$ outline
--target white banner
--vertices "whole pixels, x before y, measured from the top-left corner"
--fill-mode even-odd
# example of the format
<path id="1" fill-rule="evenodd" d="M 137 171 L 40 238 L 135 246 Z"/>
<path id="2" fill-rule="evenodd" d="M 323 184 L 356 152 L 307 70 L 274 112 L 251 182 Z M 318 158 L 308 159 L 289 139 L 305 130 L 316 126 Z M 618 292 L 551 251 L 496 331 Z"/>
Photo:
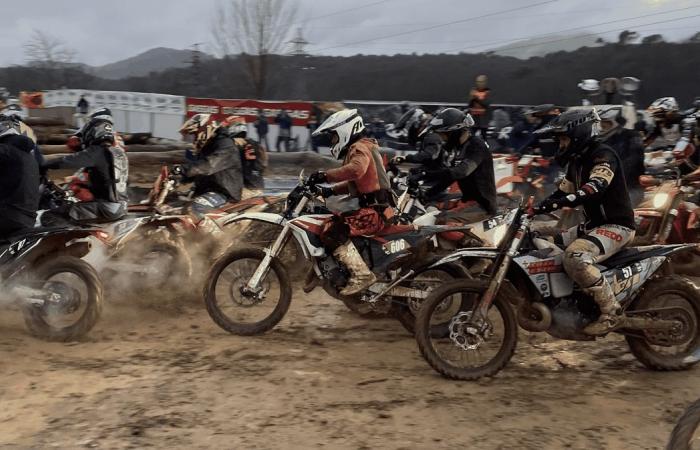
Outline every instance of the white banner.
<path id="1" fill-rule="evenodd" d="M 48 91 L 44 92 L 44 107 L 75 107 L 82 96 L 88 101 L 90 110 L 104 106 L 111 109 L 129 110 L 133 111 L 165 113 L 183 115 L 185 114 L 185 97 L 172 95 L 133 92 L 77 90 L 66 89 Z"/>
<path id="2" fill-rule="evenodd" d="M 100 91 L 69 89 L 48 91 L 44 93 L 44 108 L 59 107 L 76 107 L 82 95 L 89 104 L 89 111 L 102 107 L 109 108 L 112 112 L 117 130 L 126 133 L 150 132 L 154 137 L 177 139 L 181 138 L 178 131 L 185 118 L 185 97 L 171 95 L 147 93 L 115 91 Z"/>

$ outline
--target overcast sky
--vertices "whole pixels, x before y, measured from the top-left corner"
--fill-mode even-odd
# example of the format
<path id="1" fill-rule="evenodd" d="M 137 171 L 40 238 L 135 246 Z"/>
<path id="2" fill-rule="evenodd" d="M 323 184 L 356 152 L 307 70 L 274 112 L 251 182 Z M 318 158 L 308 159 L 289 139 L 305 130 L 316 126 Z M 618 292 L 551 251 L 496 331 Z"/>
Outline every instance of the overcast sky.
<path id="1" fill-rule="evenodd" d="M 623 28 L 637 30 L 642 34 L 662 33 L 668 40 L 683 39 L 700 30 L 700 0 L 546 0 L 354 0 L 297 0 L 300 6 L 298 26 L 303 28 L 306 39 L 312 43 L 307 49 L 310 53 L 335 55 L 404 53 L 477 52 L 504 46 L 526 45 L 523 40 L 535 36 L 547 40 L 560 39 L 560 34 L 609 32 L 603 36 L 612 41 Z M 60 39 L 77 52 L 77 60 L 93 65 L 101 65 L 129 57 L 154 47 L 188 48 L 195 42 L 212 42 L 210 26 L 215 7 L 220 0 L 116 0 L 111 2 L 90 0 L 33 0 L 29 2 L 3 2 L 4 23 L 0 30 L 0 65 L 21 64 L 25 60 L 22 46 L 29 38 L 33 29 L 39 29 Z"/>

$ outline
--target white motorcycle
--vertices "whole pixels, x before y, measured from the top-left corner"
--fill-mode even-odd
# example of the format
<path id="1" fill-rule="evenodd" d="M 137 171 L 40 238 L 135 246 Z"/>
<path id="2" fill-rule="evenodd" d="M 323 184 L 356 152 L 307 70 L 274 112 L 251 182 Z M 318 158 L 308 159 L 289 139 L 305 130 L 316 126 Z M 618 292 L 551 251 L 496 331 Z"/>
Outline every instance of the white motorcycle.
<path id="1" fill-rule="evenodd" d="M 435 370 L 450 379 L 473 380 L 496 374 L 508 363 L 514 353 L 518 336 L 518 326 L 532 332 L 545 332 L 557 338 L 569 340 L 592 340 L 596 338 L 582 332 L 586 326 L 597 319 L 600 312 L 594 300 L 579 289 L 563 270 L 563 249 L 530 233 L 532 198 L 529 207 L 522 206 L 508 214 L 509 227 L 505 238 L 497 248 L 462 249 L 442 259 L 447 264 L 465 258 L 490 258 L 493 262 L 485 278 L 474 280 L 460 280 L 447 283 L 431 292 L 423 304 L 416 320 L 416 337 L 421 354 Z M 695 249 L 695 244 L 627 247 L 598 266 L 614 290 L 617 299 L 623 307 L 623 319 L 613 331 L 624 335 L 633 354 L 647 367 L 657 370 L 677 370 L 689 368 L 700 360 L 700 291 L 693 283 L 674 274 L 668 258 L 675 253 Z M 446 327 L 435 328 L 435 324 L 445 324 L 444 311 L 452 311 Z"/>

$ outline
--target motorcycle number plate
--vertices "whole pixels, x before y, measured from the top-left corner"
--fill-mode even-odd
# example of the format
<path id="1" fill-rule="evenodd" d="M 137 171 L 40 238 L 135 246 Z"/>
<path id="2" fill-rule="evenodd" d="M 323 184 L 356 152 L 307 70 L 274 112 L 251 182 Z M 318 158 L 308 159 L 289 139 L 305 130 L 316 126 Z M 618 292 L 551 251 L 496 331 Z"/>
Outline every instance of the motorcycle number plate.
<path id="1" fill-rule="evenodd" d="M 387 255 L 390 255 L 401 252 L 411 247 L 404 239 L 398 239 L 400 240 L 390 241 L 384 244 L 382 248 Z"/>

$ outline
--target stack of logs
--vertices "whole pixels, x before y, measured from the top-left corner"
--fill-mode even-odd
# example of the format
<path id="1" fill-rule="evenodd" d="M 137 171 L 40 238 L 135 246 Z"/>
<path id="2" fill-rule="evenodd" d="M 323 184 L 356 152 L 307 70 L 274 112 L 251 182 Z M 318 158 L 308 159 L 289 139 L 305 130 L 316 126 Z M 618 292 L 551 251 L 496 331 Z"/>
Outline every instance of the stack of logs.
<path id="1" fill-rule="evenodd" d="M 170 165 L 185 163 L 185 152 L 192 145 L 181 142 L 165 139 L 153 138 L 150 133 L 136 133 L 132 134 L 121 134 L 127 146 L 127 152 L 133 175 L 140 173 L 146 175 L 144 180 L 138 175 L 139 181 L 152 180 L 158 174 L 158 167 L 164 164 Z M 71 152 L 65 145 L 68 139 L 76 130 L 70 128 L 60 120 L 52 118 L 26 118 L 25 123 L 32 127 L 36 135 L 41 152 L 49 160 L 67 155 Z M 307 174 L 313 171 L 337 166 L 339 161 L 314 153 L 308 152 L 286 153 L 277 153 L 269 152 L 268 157 L 268 167 L 267 174 L 284 175 L 296 175 L 303 167 Z"/>

